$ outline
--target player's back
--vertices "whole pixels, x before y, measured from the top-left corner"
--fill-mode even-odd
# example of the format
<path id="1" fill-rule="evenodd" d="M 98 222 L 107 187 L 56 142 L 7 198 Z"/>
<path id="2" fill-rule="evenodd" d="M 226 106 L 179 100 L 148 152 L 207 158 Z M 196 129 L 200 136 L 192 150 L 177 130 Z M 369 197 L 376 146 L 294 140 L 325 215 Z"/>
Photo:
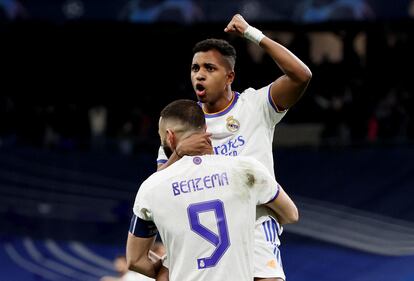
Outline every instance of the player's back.
<path id="1" fill-rule="evenodd" d="M 204 280 L 212 281 L 217 280 L 238 281 L 253 280 L 253 250 L 255 215 L 256 204 L 265 203 L 277 194 L 277 187 L 272 177 L 257 160 L 245 157 L 236 158 L 216 155 L 207 155 L 199 157 L 185 157 L 164 170 L 153 175 L 142 185 L 139 193 L 143 199 L 138 201 L 138 207 L 134 205 L 134 211 L 143 213 L 155 222 L 161 237 L 167 249 L 168 257 L 168 264 L 171 281 Z"/>

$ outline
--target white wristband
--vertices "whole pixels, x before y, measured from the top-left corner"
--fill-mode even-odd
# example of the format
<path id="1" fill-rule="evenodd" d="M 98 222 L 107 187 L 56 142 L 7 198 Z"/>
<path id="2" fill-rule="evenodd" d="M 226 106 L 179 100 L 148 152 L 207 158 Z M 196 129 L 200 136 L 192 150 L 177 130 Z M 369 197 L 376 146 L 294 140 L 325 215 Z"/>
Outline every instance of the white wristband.
<path id="1" fill-rule="evenodd" d="M 254 27 L 249 25 L 243 34 L 245 38 L 253 42 L 258 45 L 265 36 L 260 30 Z"/>

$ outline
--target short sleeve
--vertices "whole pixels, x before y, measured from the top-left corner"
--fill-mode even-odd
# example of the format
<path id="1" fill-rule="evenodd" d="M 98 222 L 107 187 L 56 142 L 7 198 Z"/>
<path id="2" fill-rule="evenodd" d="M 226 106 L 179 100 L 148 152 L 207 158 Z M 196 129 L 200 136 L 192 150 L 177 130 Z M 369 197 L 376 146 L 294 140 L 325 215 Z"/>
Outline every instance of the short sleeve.
<path id="1" fill-rule="evenodd" d="M 134 203 L 133 210 L 133 214 L 130 225 L 129 232 L 133 234 L 138 237 L 149 237 L 153 236 L 157 234 L 157 229 L 153 221 L 153 217 L 150 199 L 151 197 L 147 196 L 147 189 L 144 182 L 139 189 Z"/>
<path id="2" fill-rule="evenodd" d="M 287 112 L 287 110 L 280 111 L 277 107 L 271 96 L 270 92 L 272 85 L 271 84 L 260 89 L 256 90 L 252 88 L 247 89 L 242 95 L 246 95 L 249 100 L 249 103 L 253 103 L 255 107 L 259 109 L 258 113 L 262 115 L 263 119 L 269 128 L 273 127 L 280 122 Z"/>
<path id="3" fill-rule="evenodd" d="M 249 178 L 249 182 L 254 182 L 253 188 L 249 188 L 255 193 L 256 199 L 256 205 L 266 204 L 274 200 L 278 195 L 280 190 L 280 186 L 268 170 L 262 163 L 255 159 L 251 157 L 245 157 L 239 156 L 239 159 L 243 158 L 241 164 L 242 169 L 241 172 L 245 174 L 247 170 L 252 174 L 247 176 L 251 178 Z M 248 170 L 245 169 L 248 167 Z"/>
<path id="4" fill-rule="evenodd" d="M 148 196 L 147 186 L 147 181 L 145 181 L 140 187 L 137 193 L 134 204 L 133 209 L 133 213 L 138 217 L 144 220 L 151 221 L 153 220 L 151 209 L 151 204 L 150 200 L 151 198 L 152 197 Z"/>
<path id="5" fill-rule="evenodd" d="M 157 164 L 163 164 L 167 162 L 168 160 L 168 159 L 166 155 L 162 146 L 160 146 L 158 151 Z"/>

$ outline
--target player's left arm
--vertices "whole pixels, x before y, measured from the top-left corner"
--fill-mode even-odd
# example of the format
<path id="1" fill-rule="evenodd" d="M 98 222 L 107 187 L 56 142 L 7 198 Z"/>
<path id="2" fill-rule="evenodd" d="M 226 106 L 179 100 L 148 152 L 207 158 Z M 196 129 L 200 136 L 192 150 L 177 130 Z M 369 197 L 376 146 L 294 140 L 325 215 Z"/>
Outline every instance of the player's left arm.
<path id="1" fill-rule="evenodd" d="M 154 260 L 149 257 L 151 247 L 153 246 L 156 238 L 156 236 L 148 237 L 138 237 L 130 232 L 128 234 L 126 254 L 127 260 L 127 264 L 129 269 L 140 273 L 155 279 L 162 265 L 161 260 Z"/>
<path id="2" fill-rule="evenodd" d="M 254 190 L 258 199 L 257 204 L 264 204 L 275 212 L 277 218 L 279 223 L 282 224 L 296 223 L 299 219 L 299 212 L 294 202 L 269 172 L 264 165 L 257 160 L 251 157 L 244 157 L 245 161 L 248 160 L 247 164 L 253 172 L 253 176 L 254 182 L 258 184 Z M 246 172 L 242 170 L 241 173 Z M 243 156 L 239 156 L 240 159 Z"/>
<path id="3" fill-rule="evenodd" d="M 297 208 L 295 204 L 292 200 L 279 184 L 277 184 L 279 190 L 277 196 L 271 201 L 265 204 L 275 212 L 278 222 L 282 225 L 288 224 L 297 223 L 299 219 L 299 213 Z"/>
<path id="4" fill-rule="evenodd" d="M 263 35 L 260 30 L 258 30 L 250 26 L 241 15 L 238 14 L 234 16 L 225 29 L 225 32 L 231 33 L 235 33 L 252 41 L 259 45 L 269 54 L 283 72 L 285 74 L 276 79 L 272 85 L 270 94 L 274 103 L 279 111 L 285 110 L 291 107 L 298 101 L 305 91 L 312 76 L 310 69 L 297 57 L 285 47 L 271 39 Z"/>

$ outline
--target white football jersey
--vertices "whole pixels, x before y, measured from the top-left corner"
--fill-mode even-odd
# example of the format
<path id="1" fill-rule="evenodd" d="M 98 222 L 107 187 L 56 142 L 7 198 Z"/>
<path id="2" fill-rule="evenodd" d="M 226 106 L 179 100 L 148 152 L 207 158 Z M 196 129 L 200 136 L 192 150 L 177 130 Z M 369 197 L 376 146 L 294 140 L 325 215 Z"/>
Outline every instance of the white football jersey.
<path id="1" fill-rule="evenodd" d="M 267 168 L 270 173 L 274 175 L 274 167 L 272 149 L 272 145 L 275 126 L 285 115 L 287 111 L 279 112 L 273 102 L 270 95 L 271 84 L 258 90 L 251 88 L 246 90 L 241 94 L 235 92 L 233 98 L 228 107 L 220 112 L 212 114 L 205 113 L 207 127 L 207 131 L 213 134 L 211 138 L 215 154 L 222 155 L 236 156 L 240 155 L 253 157 L 261 162 Z M 160 147 L 157 160 L 158 163 L 164 163 L 168 160 L 163 151 L 162 147 Z"/>
<path id="2" fill-rule="evenodd" d="M 275 178 L 272 146 L 275 126 L 283 118 L 287 111 L 279 112 L 274 104 L 270 95 L 270 89 L 272 84 L 257 90 L 250 88 L 246 90 L 241 94 L 235 92 L 233 98 L 228 107 L 220 112 L 212 114 L 205 113 L 207 128 L 208 132 L 213 133 L 211 137 L 214 153 L 219 155 L 238 156 L 250 156 L 260 161 Z M 275 216 L 269 208 L 262 206 L 257 209 L 257 218 L 269 215 Z M 156 163 L 165 163 L 167 159 L 161 146 Z M 258 220 L 259 224 L 263 220 Z"/>
<path id="3" fill-rule="evenodd" d="M 185 156 L 167 168 L 155 173 L 142 184 L 137 194 L 133 209 L 134 215 L 143 220 L 154 222 L 166 248 L 169 272 L 171 281 L 194 280 L 208 280 L 249 281 L 253 280 L 253 260 L 254 232 L 256 205 L 272 201 L 279 193 L 279 186 L 273 177 L 261 163 L 250 157 L 239 157 L 235 158 L 217 155 L 205 155 L 195 157 Z"/>

